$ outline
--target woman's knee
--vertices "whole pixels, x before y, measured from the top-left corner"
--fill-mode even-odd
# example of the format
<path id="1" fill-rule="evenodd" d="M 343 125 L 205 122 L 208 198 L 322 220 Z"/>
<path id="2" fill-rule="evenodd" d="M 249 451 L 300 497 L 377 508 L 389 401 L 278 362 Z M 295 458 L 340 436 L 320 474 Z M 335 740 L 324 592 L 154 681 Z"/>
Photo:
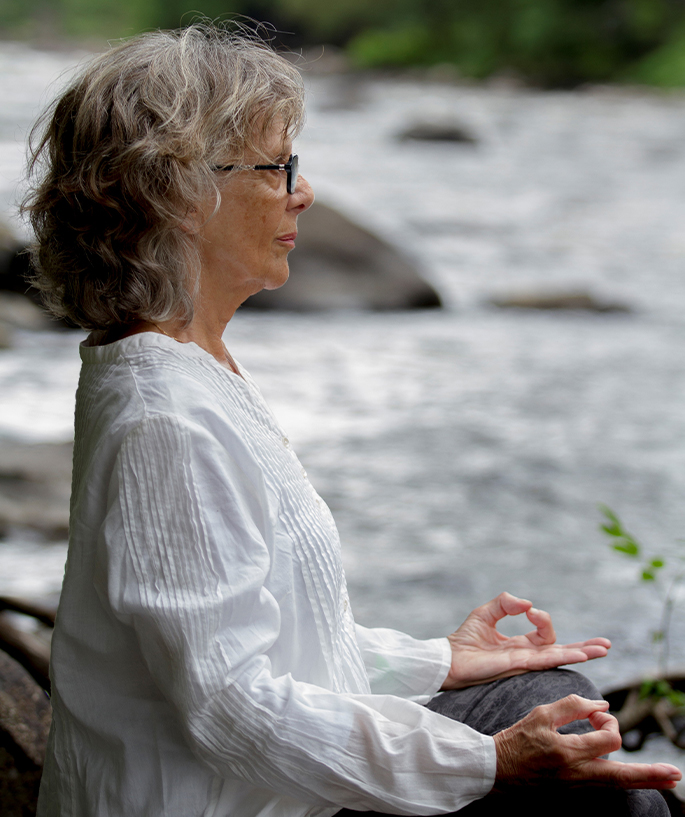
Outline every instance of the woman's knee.
<path id="1" fill-rule="evenodd" d="M 428 707 L 442 715 L 464 723 L 485 734 L 494 734 L 523 718 L 536 706 L 551 703 L 573 693 L 591 699 L 599 699 L 601 695 L 593 683 L 579 672 L 562 669 L 554 669 L 546 671 L 531 672 L 468 688 L 444 693 L 429 702 Z M 585 731 L 590 728 L 588 722 L 575 722 L 565 727 L 564 731 Z"/>

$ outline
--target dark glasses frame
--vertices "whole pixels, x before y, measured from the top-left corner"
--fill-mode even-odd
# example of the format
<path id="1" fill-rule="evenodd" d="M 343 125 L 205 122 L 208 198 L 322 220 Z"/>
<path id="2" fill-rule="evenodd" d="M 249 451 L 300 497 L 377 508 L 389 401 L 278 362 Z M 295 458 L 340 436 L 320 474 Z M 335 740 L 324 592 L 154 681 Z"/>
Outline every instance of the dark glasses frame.
<path id="1" fill-rule="evenodd" d="M 234 165 L 214 166 L 213 171 L 220 172 L 234 170 L 284 170 L 286 173 L 286 188 L 288 194 L 294 194 L 297 184 L 299 165 L 298 156 L 291 154 L 287 162 L 279 164 L 243 165 Z"/>

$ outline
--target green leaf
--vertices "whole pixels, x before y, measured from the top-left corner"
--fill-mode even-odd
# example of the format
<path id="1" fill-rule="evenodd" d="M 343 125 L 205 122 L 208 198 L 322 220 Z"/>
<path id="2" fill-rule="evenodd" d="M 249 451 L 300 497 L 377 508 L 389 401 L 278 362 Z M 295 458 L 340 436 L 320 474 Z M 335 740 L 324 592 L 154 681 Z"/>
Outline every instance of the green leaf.
<path id="1" fill-rule="evenodd" d="M 624 554 L 635 557 L 639 555 L 640 551 L 639 547 L 634 541 L 630 540 L 625 540 L 620 543 L 612 545 L 613 549 Z"/>
<path id="2" fill-rule="evenodd" d="M 639 698 L 644 700 L 652 695 L 656 689 L 657 683 L 654 679 L 646 678 L 642 681 L 639 692 Z"/>
<path id="3" fill-rule="evenodd" d="M 668 681 L 662 679 L 657 682 L 654 689 L 654 694 L 659 697 L 667 697 L 674 691 L 671 685 Z"/>
<path id="4" fill-rule="evenodd" d="M 620 522 L 618 518 L 614 512 L 607 506 L 603 504 L 599 504 L 598 508 L 603 515 L 612 522 L 620 526 Z"/>
<path id="5" fill-rule="evenodd" d="M 685 706 L 685 693 L 673 689 L 672 685 L 667 680 L 661 679 L 657 680 L 649 678 L 645 678 L 642 683 L 639 692 L 639 698 L 643 700 L 649 698 L 661 699 L 666 698 L 674 705 L 678 707 Z"/>
<path id="6" fill-rule="evenodd" d="M 667 697 L 670 703 L 679 708 L 685 707 L 685 693 L 678 690 L 671 689 L 671 690 L 666 697 Z"/>
<path id="7" fill-rule="evenodd" d="M 623 535 L 622 530 L 620 526 L 616 524 L 610 525 L 606 525 L 604 524 L 599 527 L 607 534 L 611 536 L 617 537 L 621 537 Z"/>
<path id="8" fill-rule="evenodd" d="M 653 568 L 658 569 L 664 567 L 665 563 L 661 558 L 656 558 L 652 560 L 651 559 L 650 566 Z"/>
<path id="9" fill-rule="evenodd" d="M 653 581 L 657 578 L 656 577 L 654 573 L 648 570 L 643 570 L 642 573 L 641 577 L 643 581 Z"/>

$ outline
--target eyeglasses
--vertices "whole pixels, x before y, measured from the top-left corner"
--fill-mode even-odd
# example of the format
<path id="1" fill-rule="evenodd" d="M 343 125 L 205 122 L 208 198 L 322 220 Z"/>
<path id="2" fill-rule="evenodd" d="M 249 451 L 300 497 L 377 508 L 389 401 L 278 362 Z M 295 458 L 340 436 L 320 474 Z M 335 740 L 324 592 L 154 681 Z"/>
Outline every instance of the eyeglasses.
<path id="1" fill-rule="evenodd" d="M 236 165 L 214 166 L 213 169 L 216 172 L 235 170 L 286 170 L 286 187 L 288 194 L 293 194 L 296 188 L 298 176 L 298 155 L 291 155 L 286 163 L 278 164 L 246 165 Z"/>

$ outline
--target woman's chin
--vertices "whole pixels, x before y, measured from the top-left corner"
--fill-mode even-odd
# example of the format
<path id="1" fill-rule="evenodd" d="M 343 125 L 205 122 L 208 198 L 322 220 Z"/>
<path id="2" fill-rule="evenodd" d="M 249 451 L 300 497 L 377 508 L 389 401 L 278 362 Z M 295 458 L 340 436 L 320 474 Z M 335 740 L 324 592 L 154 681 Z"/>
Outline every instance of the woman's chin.
<path id="1" fill-rule="evenodd" d="M 283 286 L 289 280 L 289 268 L 286 266 L 284 271 L 279 275 L 275 275 L 267 278 L 264 283 L 263 289 L 268 290 L 274 290 Z"/>

